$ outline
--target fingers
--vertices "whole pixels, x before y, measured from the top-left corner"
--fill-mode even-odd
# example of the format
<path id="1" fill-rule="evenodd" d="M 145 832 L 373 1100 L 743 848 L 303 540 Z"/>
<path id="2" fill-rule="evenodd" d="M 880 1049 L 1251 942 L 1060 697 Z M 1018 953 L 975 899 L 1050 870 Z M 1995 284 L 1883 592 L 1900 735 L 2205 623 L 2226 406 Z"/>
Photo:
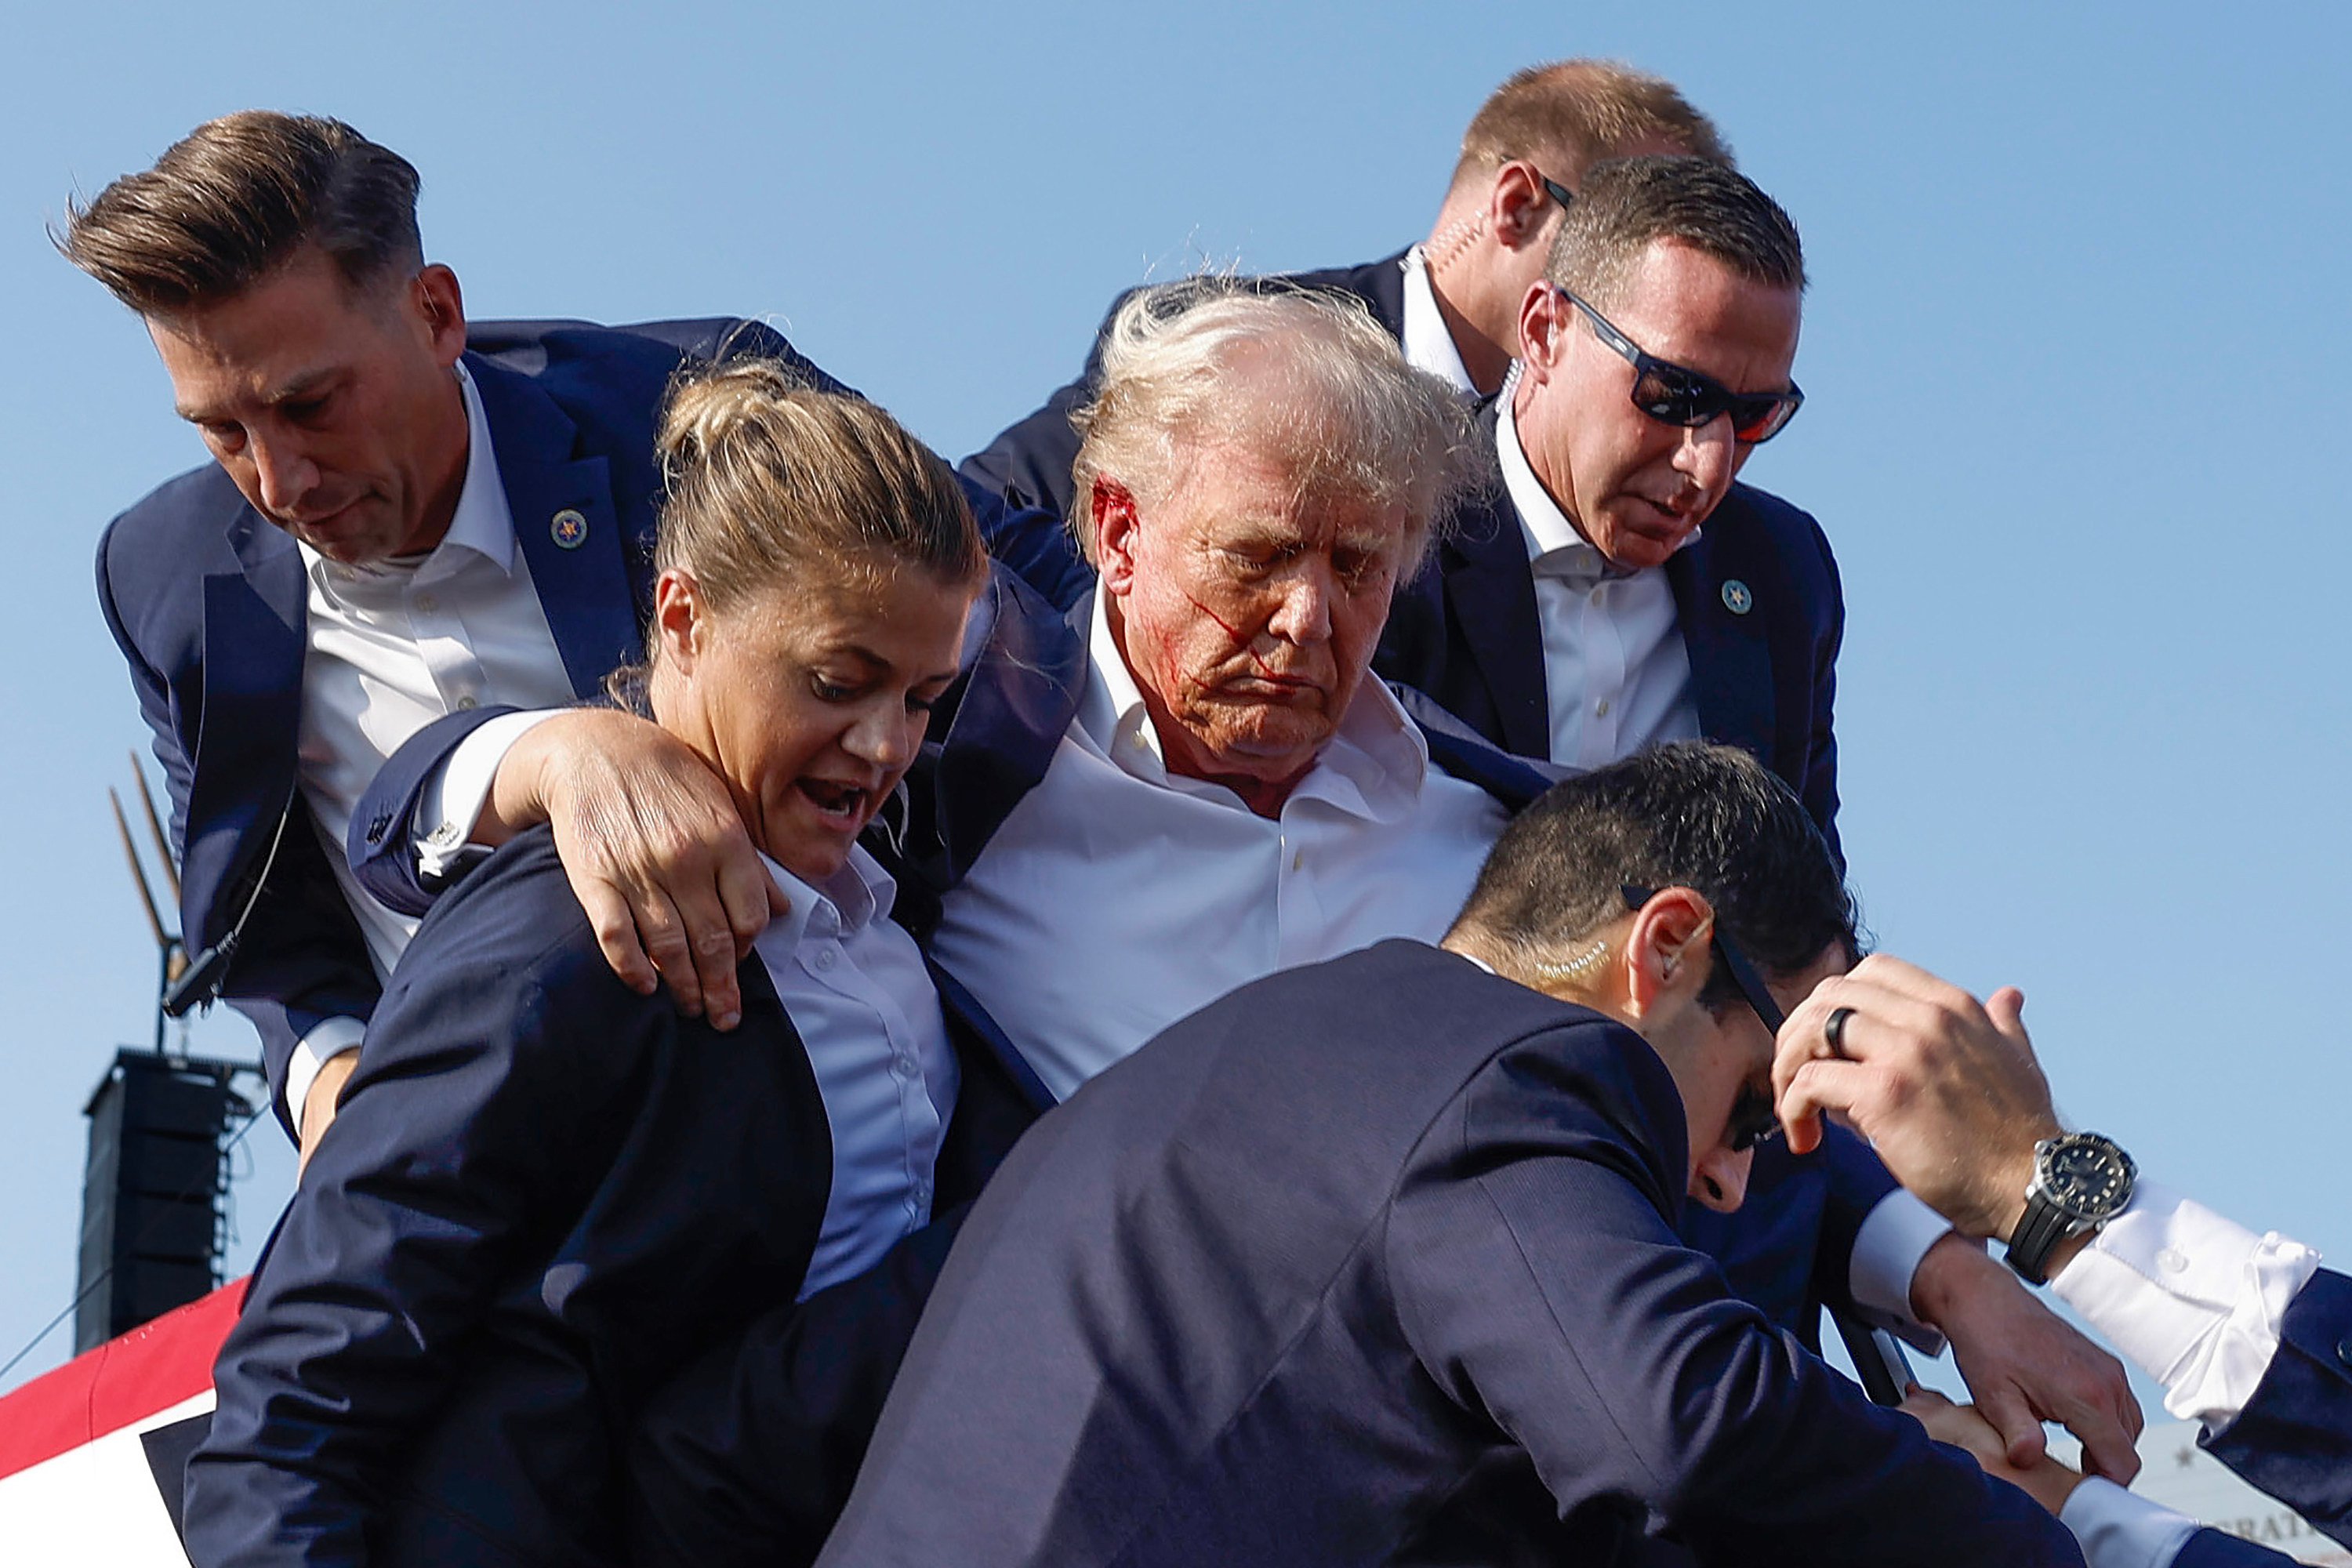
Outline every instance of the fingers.
<path id="1" fill-rule="evenodd" d="M 580 874 L 568 864 L 566 868 L 575 896 L 586 913 L 604 960 L 623 983 L 640 994 L 651 994 L 659 984 L 656 969 L 639 941 L 637 923 L 628 903 L 616 888 L 599 878 Z"/>
<path id="2" fill-rule="evenodd" d="M 1931 1416 L 1938 1415 L 1956 1408 L 1946 1395 L 1923 1384 L 1915 1383 L 1911 1385 L 1898 1407 L 1927 1424 Z"/>
<path id="3" fill-rule="evenodd" d="M 735 932 L 723 918 L 723 910 L 715 923 L 708 913 L 698 914 L 688 924 L 689 941 L 706 1016 L 715 1028 L 723 1031 L 734 1028 L 740 1018 L 741 1004 L 736 969 L 737 954 Z"/>
<path id="4" fill-rule="evenodd" d="M 2020 1390 L 2003 1382 L 1977 1392 L 1976 1407 L 2000 1436 L 2007 1462 L 2016 1468 L 2027 1468 L 2046 1456 L 2046 1437 L 2042 1424 Z"/>
<path id="5" fill-rule="evenodd" d="M 746 838 L 741 841 L 740 854 L 722 851 L 717 871 L 716 888 L 738 960 L 749 954 L 754 942 L 772 918 L 789 911 L 790 903 Z"/>
<path id="6" fill-rule="evenodd" d="M 2087 1346 L 2078 1369 L 2083 1384 L 2067 1410 L 2058 1413 L 2058 1418 L 2083 1443 L 2084 1469 L 2126 1485 L 2138 1471 L 2140 1461 L 2135 1447 L 2146 1420 L 2130 1389 L 2126 1373 L 2116 1358 Z"/>
<path id="7" fill-rule="evenodd" d="M 705 1005 L 700 968 L 689 927 L 664 885 L 642 884 L 632 889 L 631 914 L 646 953 L 668 990 L 680 1015 L 688 1017 L 700 1016 Z"/>
<path id="8" fill-rule="evenodd" d="M 1802 1063 L 1784 1086 L 1778 1085 L 1777 1110 L 1793 1152 L 1810 1152 L 1822 1137 L 1819 1119 L 1825 1111 L 1850 1114 L 1885 1089 L 1884 1079 L 1858 1062 L 1818 1058 Z"/>

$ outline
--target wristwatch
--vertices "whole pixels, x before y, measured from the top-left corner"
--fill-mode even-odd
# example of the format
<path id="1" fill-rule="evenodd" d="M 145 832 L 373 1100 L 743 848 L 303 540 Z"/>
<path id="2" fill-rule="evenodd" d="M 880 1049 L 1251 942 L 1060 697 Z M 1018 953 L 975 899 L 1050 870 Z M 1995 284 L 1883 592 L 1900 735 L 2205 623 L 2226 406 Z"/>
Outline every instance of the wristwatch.
<path id="1" fill-rule="evenodd" d="M 2047 1282 L 2047 1265 L 2052 1252 L 2063 1239 L 2098 1228 L 2126 1207 L 2133 1193 L 2137 1172 L 2133 1160 L 2115 1142 L 2094 1132 L 2074 1132 L 2036 1142 L 2034 1173 L 2026 1194 L 2024 1212 L 2007 1245 L 2006 1262 L 2025 1280 L 2038 1286 Z"/>

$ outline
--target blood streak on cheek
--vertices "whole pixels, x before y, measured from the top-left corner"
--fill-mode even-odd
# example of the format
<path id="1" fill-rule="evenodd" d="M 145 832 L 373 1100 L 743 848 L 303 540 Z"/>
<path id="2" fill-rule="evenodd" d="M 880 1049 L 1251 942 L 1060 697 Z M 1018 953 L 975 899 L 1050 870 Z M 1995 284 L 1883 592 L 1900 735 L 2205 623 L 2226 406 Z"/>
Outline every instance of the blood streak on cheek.
<path id="1" fill-rule="evenodd" d="M 1184 596 L 1200 613 L 1216 624 L 1224 631 L 1234 648 L 1243 653 L 1255 664 L 1262 674 L 1271 679 L 1280 680 L 1284 679 L 1254 647 L 1254 639 L 1246 637 L 1234 626 L 1227 622 L 1206 605 L 1188 593 Z"/>

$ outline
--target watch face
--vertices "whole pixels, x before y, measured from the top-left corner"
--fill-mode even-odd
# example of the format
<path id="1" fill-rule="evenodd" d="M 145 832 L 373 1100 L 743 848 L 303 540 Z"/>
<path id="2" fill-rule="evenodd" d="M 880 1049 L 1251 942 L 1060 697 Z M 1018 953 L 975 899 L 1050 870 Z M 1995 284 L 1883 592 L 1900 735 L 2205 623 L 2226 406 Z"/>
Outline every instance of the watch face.
<path id="1" fill-rule="evenodd" d="M 2128 1158 L 2106 1140 L 2078 1136 L 2061 1140 L 2047 1152 L 2042 1169 L 2042 1187 L 2053 1205 L 2076 1219 L 2103 1219 L 2119 1208 L 2128 1196 L 2134 1173 Z"/>

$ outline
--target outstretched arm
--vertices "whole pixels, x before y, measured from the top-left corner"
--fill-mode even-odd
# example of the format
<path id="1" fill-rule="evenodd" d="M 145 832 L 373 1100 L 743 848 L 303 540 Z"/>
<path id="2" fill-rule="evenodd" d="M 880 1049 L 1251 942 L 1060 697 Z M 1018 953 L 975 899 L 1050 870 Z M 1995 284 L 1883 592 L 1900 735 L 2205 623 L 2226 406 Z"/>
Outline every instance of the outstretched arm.
<path id="1" fill-rule="evenodd" d="M 1685 1530 L 1774 1561 L 2065 1563 L 2080 1561 L 2066 1533 L 2019 1493 L 1927 1440 L 1916 1423 L 1876 1406 L 1730 1294 L 1712 1263 L 1680 1246 L 1665 1222 L 1666 1177 L 1616 1122 L 1576 1114 L 1585 1086 L 1538 1058 L 1515 1051 L 1499 1058 L 1461 1104 L 1462 1122 L 1440 1121 L 1430 1142 L 1460 1153 L 1412 1180 L 1394 1210 L 1387 1248 L 1405 1331 L 1426 1369 L 1468 1409 L 1484 1411 L 1516 1437 L 1564 1508 L 1603 1495 L 1633 1499 Z"/>
<path id="2" fill-rule="evenodd" d="M 421 914 L 441 889 L 422 874 L 415 844 L 456 830 L 425 822 L 425 797 L 446 775 L 469 763 L 465 748 L 488 741 L 493 750 L 470 763 L 491 779 L 480 812 L 470 823 L 472 843 L 492 847 L 529 826 L 550 822 L 565 872 L 611 968 L 633 989 L 646 995 L 666 983 L 682 1014 L 708 1014 L 718 1029 L 735 1027 L 742 1008 L 735 967 L 785 899 L 757 857 L 729 789 L 690 748 L 647 721 L 612 709 L 583 708 L 555 712 L 508 741 L 488 730 L 501 710 L 455 715 L 420 731 L 385 764 L 354 816 L 351 852 L 354 868 L 373 894 L 392 907 Z"/>

